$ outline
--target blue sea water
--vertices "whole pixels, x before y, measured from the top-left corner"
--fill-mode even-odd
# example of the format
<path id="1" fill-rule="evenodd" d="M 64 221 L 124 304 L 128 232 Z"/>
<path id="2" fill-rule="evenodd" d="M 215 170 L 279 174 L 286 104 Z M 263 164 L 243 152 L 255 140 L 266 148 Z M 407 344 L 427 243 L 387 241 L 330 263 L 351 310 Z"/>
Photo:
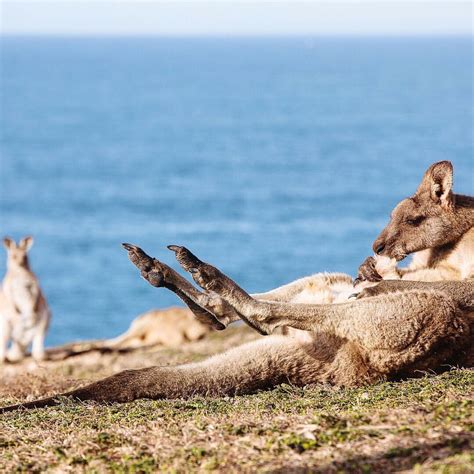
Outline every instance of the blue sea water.
<path id="1" fill-rule="evenodd" d="M 5 37 L 1 39 L 1 153 L 0 232 L 17 238 L 30 233 L 37 239 L 30 256 L 52 309 L 53 319 L 47 341 L 50 346 L 70 340 L 113 336 L 123 331 L 137 314 L 154 307 L 165 307 L 177 303 L 176 296 L 143 282 L 119 245 L 124 241 L 137 243 L 154 256 L 174 264 L 173 255 L 164 247 L 171 243 L 187 245 L 202 258 L 216 264 L 250 291 L 262 291 L 321 270 L 355 273 L 360 262 L 371 252 L 371 243 L 388 219 L 389 212 L 400 199 L 413 193 L 428 164 L 448 158 L 455 164 L 455 187 L 458 192 L 473 193 L 472 38 L 380 38 L 208 39 L 132 38 L 61 38 Z M 5 272 L 4 255 L 0 260 L 0 273 Z"/>

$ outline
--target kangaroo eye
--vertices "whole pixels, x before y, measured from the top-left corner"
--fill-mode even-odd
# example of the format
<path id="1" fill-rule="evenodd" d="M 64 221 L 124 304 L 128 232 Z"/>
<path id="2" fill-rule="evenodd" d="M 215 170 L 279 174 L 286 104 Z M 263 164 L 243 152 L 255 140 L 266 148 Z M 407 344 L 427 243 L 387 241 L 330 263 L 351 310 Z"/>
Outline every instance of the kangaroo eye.
<path id="1" fill-rule="evenodd" d="M 406 221 L 409 225 L 416 226 L 420 225 L 421 223 L 425 218 L 425 216 L 418 216 L 416 217 L 407 219 Z"/>

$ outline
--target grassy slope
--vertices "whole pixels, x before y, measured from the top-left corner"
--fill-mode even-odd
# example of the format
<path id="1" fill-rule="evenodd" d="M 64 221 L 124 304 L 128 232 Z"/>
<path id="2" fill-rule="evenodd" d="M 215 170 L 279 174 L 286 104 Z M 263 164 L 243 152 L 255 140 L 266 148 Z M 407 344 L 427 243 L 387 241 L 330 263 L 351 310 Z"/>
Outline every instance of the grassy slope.
<path id="1" fill-rule="evenodd" d="M 224 472 L 240 471 L 329 472 L 385 472 L 414 469 L 423 472 L 473 472 L 473 430 L 474 371 L 456 370 L 443 375 L 398 383 L 386 383 L 359 389 L 338 389 L 322 386 L 308 387 L 304 389 L 282 386 L 273 391 L 235 398 L 195 398 L 191 400 L 159 401 L 141 400 L 130 404 L 105 406 L 74 404 L 67 400 L 61 407 L 0 415 L 0 472 L 49 470 L 79 472 L 153 472 L 159 470 L 178 472 L 213 470 Z M 0 372 L 0 403 L 4 404 L 48 394 L 78 385 L 81 379 L 94 379 L 123 368 L 197 360 L 209 354 L 255 337 L 244 328 L 238 328 L 201 342 L 187 345 L 182 351 L 166 350 L 136 353 L 132 355 L 83 356 L 60 363 L 47 363 L 43 368 L 27 375 L 28 364 L 4 369 Z"/>

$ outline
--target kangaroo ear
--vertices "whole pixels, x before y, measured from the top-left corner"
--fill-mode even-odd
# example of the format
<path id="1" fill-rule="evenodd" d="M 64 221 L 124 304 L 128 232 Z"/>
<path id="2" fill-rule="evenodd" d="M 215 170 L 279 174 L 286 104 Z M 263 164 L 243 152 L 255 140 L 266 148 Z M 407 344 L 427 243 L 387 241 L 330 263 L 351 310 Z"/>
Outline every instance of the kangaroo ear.
<path id="1" fill-rule="evenodd" d="M 430 166 L 426 172 L 416 194 L 428 192 L 431 199 L 445 208 L 451 208 L 454 204 L 454 200 L 452 191 L 453 179 L 453 167 L 451 161 L 441 161 Z"/>
<path id="2" fill-rule="evenodd" d="M 16 247 L 16 245 L 15 241 L 8 237 L 4 237 L 3 241 L 4 247 L 8 250 Z"/>
<path id="3" fill-rule="evenodd" d="M 32 246 L 34 242 L 34 241 L 33 237 L 29 236 L 27 236 L 20 240 L 19 245 L 18 243 L 18 248 L 20 248 L 26 251 L 28 251 Z"/>

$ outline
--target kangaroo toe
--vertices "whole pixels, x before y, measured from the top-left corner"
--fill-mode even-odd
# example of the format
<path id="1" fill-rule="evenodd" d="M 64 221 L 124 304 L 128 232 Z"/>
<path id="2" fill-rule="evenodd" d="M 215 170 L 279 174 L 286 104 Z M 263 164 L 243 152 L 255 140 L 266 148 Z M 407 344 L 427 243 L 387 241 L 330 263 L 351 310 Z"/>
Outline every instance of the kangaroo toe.
<path id="1" fill-rule="evenodd" d="M 204 262 L 203 262 L 189 250 L 186 247 L 174 245 L 169 245 L 168 248 L 175 253 L 176 259 L 185 270 L 192 273 L 196 273 L 199 268 L 203 266 Z"/>
<path id="2" fill-rule="evenodd" d="M 126 243 L 121 244 L 128 252 L 128 258 L 136 267 L 142 271 L 150 271 L 153 266 L 153 259 L 143 251 L 140 247 Z"/>

